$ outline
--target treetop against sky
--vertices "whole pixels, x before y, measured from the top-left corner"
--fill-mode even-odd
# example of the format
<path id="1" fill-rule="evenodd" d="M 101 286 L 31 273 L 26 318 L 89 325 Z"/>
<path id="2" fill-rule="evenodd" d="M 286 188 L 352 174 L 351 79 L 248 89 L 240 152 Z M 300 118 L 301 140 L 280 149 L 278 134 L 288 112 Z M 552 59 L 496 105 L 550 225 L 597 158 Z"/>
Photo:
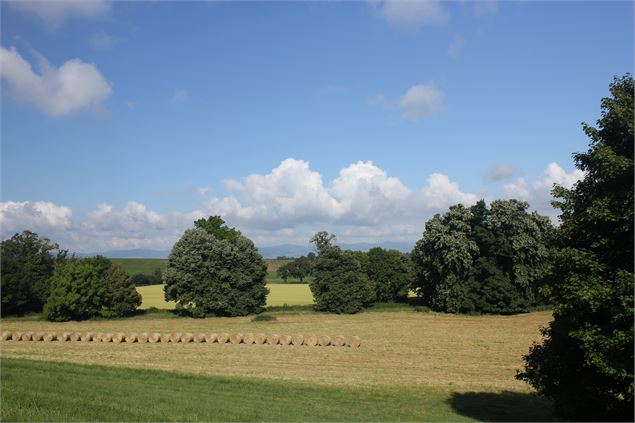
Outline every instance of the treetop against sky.
<path id="1" fill-rule="evenodd" d="M 168 249 L 196 218 L 218 214 L 261 246 L 283 243 L 307 243 L 312 233 L 326 228 L 344 242 L 413 241 L 419 238 L 427 218 L 455 203 L 474 204 L 478 199 L 517 198 L 555 219 L 549 193 L 553 182 L 569 187 L 583 175 L 573 167 L 571 153 L 586 150 L 588 142 L 579 123 L 594 123 L 613 76 L 633 71 L 633 2 L 390 1 L 352 2 L 136 2 L 96 0 L 79 2 L 1 2 L 2 158 L 1 237 L 29 228 L 52 238 L 63 247 L 79 251 L 143 248 Z"/>

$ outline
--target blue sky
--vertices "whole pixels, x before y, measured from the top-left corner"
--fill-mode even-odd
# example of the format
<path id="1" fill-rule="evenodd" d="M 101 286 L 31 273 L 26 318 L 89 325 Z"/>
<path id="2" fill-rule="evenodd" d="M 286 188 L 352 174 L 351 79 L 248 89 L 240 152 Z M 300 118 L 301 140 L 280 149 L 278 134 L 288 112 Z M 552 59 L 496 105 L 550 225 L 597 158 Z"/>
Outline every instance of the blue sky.
<path id="1" fill-rule="evenodd" d="M 549 187 L 555 182 L 569 186 L 582 176 L 574 168 L 570 154 L 585 149 L 589 142 L 579 127 L 582 121 L 595 122 L 612 76 L 633 71 L 633 2 L 464 2 L 413 1 L 331 2 L 92 2 L 2 2 L 2 201 L 0 211 L 3 238 L 24 228 L 34 229 L 79 252 L 126 248 L 169 248 L 195 217 L 218 213 L 261 245 L 305 243 L 312 232 L 323 229 L 336 233 L 341 241 L 416 241 L 428 217 L 458 202 L 469 204 L 479 198 L 521 198 L 542 213 L 557 216 L 549 206 Z"/>

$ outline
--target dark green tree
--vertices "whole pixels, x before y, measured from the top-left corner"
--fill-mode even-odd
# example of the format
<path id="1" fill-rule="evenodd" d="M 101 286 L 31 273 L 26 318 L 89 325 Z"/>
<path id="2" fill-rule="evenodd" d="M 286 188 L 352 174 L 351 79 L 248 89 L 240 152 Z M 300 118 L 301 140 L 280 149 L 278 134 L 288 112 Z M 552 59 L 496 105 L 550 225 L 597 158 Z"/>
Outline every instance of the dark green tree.
<path id="1" fill-rule="evenodd" d="M 380 247 L 376 247 L 369 250 L 366 255 L 367 258 L 365 268 L 365 272 L 375 289 L 376 301 L 382 302 L 395 301 L 403 301 L 407 298 L 410 287 L 414 279 L 414 270 L 411 259 L 408 255 L 396 250 L 386 250 Z"/>
<path id="2" fill-rule="evenodd" d="M 310 243 L 314 243 L 319 254 L 323 250 L 332 246 L 333 241 L 336 239 L 336 236 L 325 231 L 319 231 L 310 239 Z"/>
<path id="3" fill-rule="evenodd" d="M 556 242 L 559 248 L 553 259 L 549 282 L 545 290 L 554 307 L 554 320 L 543 330 L 544 342 L 533 345 L 525 359 L 525 368 L 517 377 L 533 385 L 538 392 L 553 399 L 558 414 L 572 420 L 633 421 L 634 366 L 633 340 L 633 193 L 634 85 L 632 75 L 614 79 L 610 87 L 611 96 L 602 100 L 602 112 L 596 128 L 583 123 L 584 132 L 591 138 L 588 152 L 574 154 L 576 165 L 586 176 L 571 189 L 556 186 L 553 191 L 555 206 L 561 209 L 561 225 L 557 232 Z"/>
<path id="4" fill-rule="evenodd" d="M 52 253 L 60 247 L 46 238 L 42 238 L 30 231 L 25 231 L 4 241 L 0 245 L 1 269 L 1 305 L 2 315 L 21 314 L 28 312 L 41 312 L 50 292 L 50 280 L 52 276 L 57 262 L 62 262 L 66 255 L 66 251 L 60 251 L 56 255 Z"/>
<path id="5" fill-rule="evenodd" d="M 132 315 L 141 304 L 141 295 L 136 291 L 135 286 L 126 270 L 116 266 L 111 266 L 106 275 L 105 310 L 102 311 L 102 315 L 106 317 L 120 317 Z"/>
<path id="6" fill-rule="evenodd" d="M 268 291 L 265 285 L 266 266 L 262 257 L 251 240 L 243 236 L 235 229 L 225 227 L 223 221 L 218 217 L 213 217 L 206 220 L 198 220 L 208 223 L 196 224 L 197 228 L 186 230 L 180 240 L 176 242 L 169 256 L 164 276 L 165 285 L 164 290 L 166 300 L 176 301 L 178 308 L 185 309 L 193 315 L 201 317 L 207 314 L 226 316 L 234 316 L 262 312 Z"/>

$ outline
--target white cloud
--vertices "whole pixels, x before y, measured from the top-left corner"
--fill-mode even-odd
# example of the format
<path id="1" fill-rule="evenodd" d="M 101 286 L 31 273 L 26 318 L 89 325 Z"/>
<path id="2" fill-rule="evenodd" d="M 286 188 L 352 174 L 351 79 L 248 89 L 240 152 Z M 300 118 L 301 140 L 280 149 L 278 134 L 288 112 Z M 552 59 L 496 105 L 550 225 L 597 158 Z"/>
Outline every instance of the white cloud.
<path id="1" fill-rule="evenodd" d="M 465 43 L 465 40 L 461 37 L 457 35 L 456 35 L 448 47 L 448 55 L 453 58 L 456 59 L 460 56 L 462 50 Z"/>
<path id="2" fill-rule="evenodd" d="M 72 213 L 71 208 L 64 206 L 58 206 L 51 202 L 40 201 L 36 202 L 17 202 L 9 201 L 7 202 L 0 202 L 0 224 L 1 232 L 3 237 L 9 236 L 24 229 L 30 229 L 35 231 L 42 230 L 46 231 L 51 230 L 64 230 L 70 226 L 70 220 Z"/>
<path id="3" fill-rule="evenodd" d="M 35 105 L 45 113 L 51 116 L 63 116 L 84 108 L 95 107 L 109 96 L 112 90 L 110 85 L 104 78 L 94 64 L 87 64 L 78 59 L 71 59 L 58 68 L 51 67 L 43 56 L 39 55 L 40 74 L 34 72 L 29 62 L 23 59 L 13 46 L 9 49 L 0 46 L 0 76 L 6 79 L 13 94 L 18 99 Z"/>
<path id="4" fill-rule="evenodd" d="M 496 182 L 501 181 L 508 180 L 514 176 L 518 171 L 517 167 L 510 164 L 505 163 L 501 163 L 493 166 L 488 169 L 483 175 L 483 179 L 487 182 Z"/>
<path id="5" fill-rule="evenodd" d="M 38 1 L 24 0 L 18 1 L 10 1 L 7 3 L 16 9 L 35 14 L 41 18 L 49 29 L 56 29 L 62 26 L 65 21 L 70 18 L 96 18 L 109 14 L 111 9 L 111 2 L 106 0 L 42 0 Z"/>
<path id="6" fill-rule="evenodd" d="M 374 3 L 377 13 L 390 25 L 397 28 L 408 30 L 415 30 L 424 26 L 441 26 L 447 23 L 449 16 L 439 0 L 382 0 Z"/>
<path id="7" fill-rule="evenodd" d="M 184 103 L 187 99 L 188 97 L 188 93 L 186 90 L 182 89 L 176 89 L 172 97 L 172 103 L 176 104 L 180 104 Z"/>
<path id="8" fill-rule="evenodd" d="M 412 121 L 418 121 L 435 115 L 445 110 L 443 100 L 444 94 L 436 88 L 434 82 L 427 82 L 429 83 L 416 85 L 409 88 L 399 101 L 399 106 L 402 111 L 402 117 Z"/>

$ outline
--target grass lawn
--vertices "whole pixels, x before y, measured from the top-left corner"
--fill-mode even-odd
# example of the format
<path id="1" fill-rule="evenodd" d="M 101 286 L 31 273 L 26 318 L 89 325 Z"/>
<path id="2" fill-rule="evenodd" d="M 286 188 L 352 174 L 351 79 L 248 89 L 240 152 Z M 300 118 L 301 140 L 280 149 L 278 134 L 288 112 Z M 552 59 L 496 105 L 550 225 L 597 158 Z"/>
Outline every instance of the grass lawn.
<path id="1" fill-rule="evenodd" d="M 500 421 L 551 421 L 549 404 L 528 394 L 508 393 L 487 394 L 450 392 L 443 390 L 376 387 L 353 388 L 316 386 L 308 383 L 269 381 L 235 377 L 218 377 L 187 375 L 163 371 L 130 369 L 45 362 L 5 358 L 1 362 L 2 383 L 0 417 L 1 421 L 464 421 L 477 420 Z"/>

